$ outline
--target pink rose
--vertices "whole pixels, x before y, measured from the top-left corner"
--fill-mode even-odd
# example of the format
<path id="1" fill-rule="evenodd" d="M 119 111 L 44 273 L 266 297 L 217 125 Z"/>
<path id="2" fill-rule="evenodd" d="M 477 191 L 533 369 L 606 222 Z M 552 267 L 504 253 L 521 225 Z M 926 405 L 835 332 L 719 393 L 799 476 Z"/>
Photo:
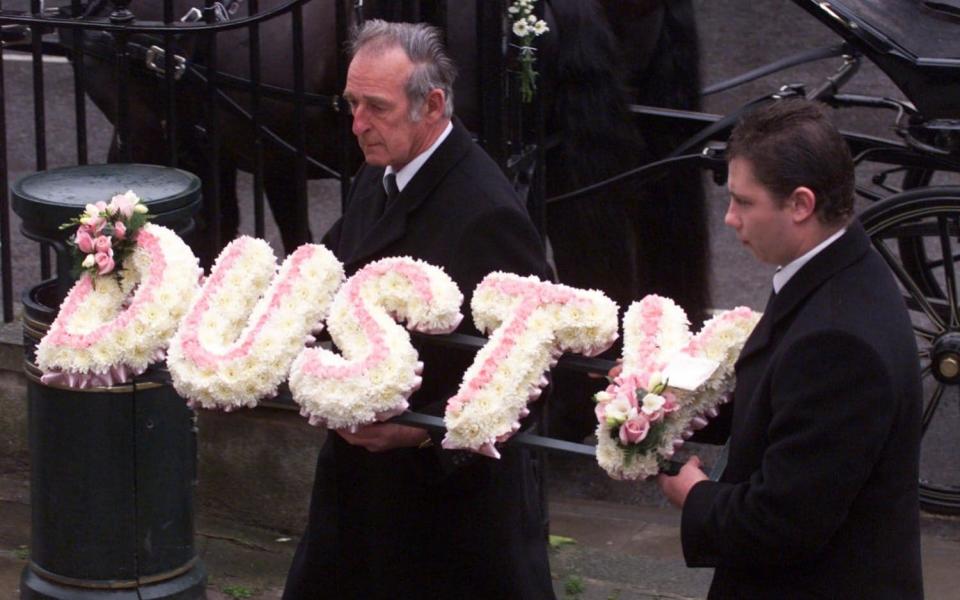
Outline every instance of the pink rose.
<path id="1" fill-rule="evenodd" d="M 94 241 L 94 248 L 97 253 L 112 253 L 112 246 L 109 238 L 105 236 L 98 236 Z"/>
<path id="2" fill-rule="evenodd" d="M 75 243 L 82 253 L 90 253 L 94 251 L 94 244 L 93 239 L 90 234 L 85 228 L 81 227 L 77 232 L 75 238 Z"/>
<path id="3" fill-rule="evenodd" d="M 98 252 L 95 256 L 95 260 L 99 275 L 104 275 L 109 273 L 113 270 L 115 265 L 112 257 L 110 254 L 103 252 Z"/>
<path id="4" fill-rule="evenodd" d="M 649 423 L 645 418 L 638 417 L 627 421 L 620 427 L 619 435 L 620 439 L 623 444 L 635 444 L 640 442 L 645 439 L 649 431 Z"/>
<path id="5" fill-rule="evenodd" d="M 121 240 L 125 239 L 126 233 L 126 227 L 123 222 L 119 221 L 114 223 L 114 234 L 117 239 Z"/>

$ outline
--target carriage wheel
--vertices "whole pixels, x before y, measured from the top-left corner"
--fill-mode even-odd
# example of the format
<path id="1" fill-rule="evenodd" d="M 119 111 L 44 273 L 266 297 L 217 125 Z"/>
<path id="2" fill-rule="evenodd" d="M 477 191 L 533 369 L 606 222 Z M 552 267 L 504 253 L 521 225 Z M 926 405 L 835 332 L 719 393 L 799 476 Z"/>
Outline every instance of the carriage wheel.
<path id="1" fill-rule="evenodd" d="M 902 264 L 914 278 L 918 286 L 923 293 L 933 297 L 944 298 L 944 291 L 941 287 L 935 272 L 937 268 L 937 259 L 928 257 L 925 246 L 920 238 L 911 236 L 899 239 L 898 244 Z M 902 186 L 904 192 L 910 190 L 931 186 L 936 172 L 932 170 L 920 169 L 908 169 L 904 175 Z"/>
<path id="2" fill-rule="evenodd" d="M 955 458 L 960 438 L 960 315 L 958 277 L 960 270 L 960 186 L 914 189 L 894 195 L 870 207 L 860 215 L 860 219 L 877 250 L 893 271 L 907 304 L 917 341 L 923 386 L 922 440 L 920 466 L 920 501 L 924 510 L 960 515 L 960 464 Z"/>

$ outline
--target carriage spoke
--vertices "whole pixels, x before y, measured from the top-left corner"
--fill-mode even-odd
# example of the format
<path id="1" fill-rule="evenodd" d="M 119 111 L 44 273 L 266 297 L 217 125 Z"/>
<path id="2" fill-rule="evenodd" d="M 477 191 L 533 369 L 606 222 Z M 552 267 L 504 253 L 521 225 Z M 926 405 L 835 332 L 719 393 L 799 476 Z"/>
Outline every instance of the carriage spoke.
<path id="1" fill-rule="evenodd" d="M 913 329 L 916 336 L 928 342 L 933 340 L 937 337 L 938 333 L 923 327 L 918 326 L 914 324 Z"/>
<path id="2" fill-rule="evenodd" d="M 926 315 L 937 327 L 946 328 L 943 320 L 940 315 L 936 312 L 911 276 L 906 271 L 896 258 L 892 254 L 885 244 L 876 240 L 874 246 L 884 259 L 897 278 L 910 294 L 912 298 L 921 308 Z"/>
<path id="3" fill-rule="evenodd" d="M 938 219 L 938 225 L 941 248 L 941 256 L 944 257 L 944 272 L 946 292 L 946 296 L 949 306 L 949 325 L 955 329 L 958 325 L 956 298 L 956 287 L 955 266 L 953 260 L 946 260 L 947 257 L 952 257 L 953 255 L 948 227 L 948 219 L 945 215 Z"/>
<path id="4" fill-rule="evenodd" d="M 921 425 L 922 435 L 925 435 L 927 430 L 938 407 L 946 385 L 938 382 L 936 387 L 931 396 L 929 401 L 925 407 L 922 417 Z"/>
<path id="5" fill-rule="evenodd" d="M 928 364 L 924 366 L 921 369 L 920 373 L 921 379 L 925 379 L 926 377 L 932 373 L 932 364 Z"/>
<path id="6" fill-rule="evenodd" d="M 942 259 L 937 259 L 929 260 L 924 263 L 925 268 L 931 270 L 943 267 L 946 261 Z M 960 260 L 960 253 L 951 255 L 951 259 L 954 264 Z"/>

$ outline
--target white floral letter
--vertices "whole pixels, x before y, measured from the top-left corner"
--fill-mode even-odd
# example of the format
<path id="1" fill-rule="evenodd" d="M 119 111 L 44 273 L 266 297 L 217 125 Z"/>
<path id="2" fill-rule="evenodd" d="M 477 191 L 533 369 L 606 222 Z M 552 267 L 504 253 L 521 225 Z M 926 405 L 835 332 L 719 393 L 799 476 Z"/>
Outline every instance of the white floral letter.
<path id="1" fill-rule="evenodd" d="M 205 408 L 224 408 L 228 410 L 242 406 L 254 407 L 259 399 L 274 393 L 287 376 L 291 364 L 311 332 L 318 328 L 329 309 L 333 295 L 344 278 L 343 267 L 330 251 L 319 245 L 308 244 L 300 247 L 285 260 L 277 274 L 274 253 L 265 241 L 242 236 L 228 245 L 219 256 L 199 297 L 184 320 L 170 347 L 168 363 L 175 389 L 191 402 Z"/>
<path id="2" fill-rule="evenodd" d="M 367 265 L 348 280 L 336 295 L 328 322 L 328 329 L 342 356 L 321 348 L 306 348 L 297 358 L 291 370 L 290 387 L 295 401 L 301 405 L 301 413 L 315 425 L 323 424 L 331 428 L 350 428 L 395 416 L 407 408 L 407 398 L 420 387 L 422 366 L 408 334 L 395 320 L 405 320 L 409 329 L 434 334 L 452 332 L 462 320 L 460 309 L 462 295 L 454 282 L 440 268 L 405 257 L 384 259 Z"/>
<path id="3" fill-rule="evenodd" d="M 452 449 L 469 449 L 497 458 L 499 454 L 494 445 L 519 429 L 519 419 L 525 416 L 527 400 L 538 397 L 540 389 L 546 382 L 544 374 L 563 351 L 593 356 L 607 349 L 617 338 L 617 305 L 599 291 L 586 291 L 541 281 L 535 277 L 524 277 L 496 272 L 487 275 L 476 290 L 471 305 L 475 323 L 481 331 L 493 332 L 489 341 L 480 351 L 466 373 L 457 395 L 448 401 L 445 418 L 448 431 L 442 446 Z"/>

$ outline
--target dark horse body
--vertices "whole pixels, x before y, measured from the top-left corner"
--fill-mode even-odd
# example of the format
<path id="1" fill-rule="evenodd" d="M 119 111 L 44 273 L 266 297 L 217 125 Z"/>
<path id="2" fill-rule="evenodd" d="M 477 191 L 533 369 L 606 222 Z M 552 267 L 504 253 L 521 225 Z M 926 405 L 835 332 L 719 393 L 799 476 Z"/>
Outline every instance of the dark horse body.
<path id="1" fill-rule="evenodd" d="M 626 107 L 630 102 L 681 109 L 698 109 L 698 52 L 691 0 L 547 0 L 545 10 L 552 32 L 538 43 L 538 84 L 545 101 L 547 128 L 560 143 L 546 152 L 547 197 L 562 194 L 664 156 L 682 141 L 671 131 L 637 131 Z M 645 185 L 630 180 L 577 199 L 552 203 L 547 210 L 547 230 L 560 282 L 577 287 L 602 289 L 622 306 L 653 291 L 676 299 L 696 322 L 702 318 L 708 301 L 706 220 L 699 174 L 695 171 Z M 196 136 L 197 127 L 206 125 L 202 86 L 185 86 L 177 94 L 181 166 L 205 175 L 214 167 L 220 172 L 222 240 L 233 238 L 239 220 L 234 187 L 236 169 L 252 170 L 255 149 L 251 124 L 226 110 L 218 111 L 222 143 L 219 164 L 209 165 L 203 139 Z M 313 0 L 304 5 L 305 90 L 321 94 L 338 94 L 335 0 Z M 455 91 L 456 112 L 470 129 L 476 125 L 481 95 L 476 74 L 478 64 L 474 1 L 449 2 L 447 29 L 448 43 L 462 73 Z M 306 206 L 297 207 L 292 155 L 268 143 L 263 153 L 265 190 L 287 252 L 310 239 L 301 224 L 307 221 Z M 133 161 L 165 163 L 169 154 L 164 141 L 162 81 L 148 74 L 132 87 L 130 148 Z M 307 154 L 323 164 L 334 165 L 340 150 L 335 112 L 326 109 L 308 108 L 305 123 L 298 123 L 289 102 L 263 99 L 263 125 L 291 141 L 299 127 L 307 127 Z M 293 79 L 290 17 L 272 18 L 261 25 L 263 83 L 291 89 Z M 216 69 L 248 79 L 250 72 L 247 30 L 239 29 L 218 34 Z M 89 94 L 107 115 L 113 115 L 113 63 L 88 59 Z M 365 16 L 403 17 L 402 1 L 370 0 L 364 6 Z M 130 7 L 139 20 L 162 20 L 162 1 L 134 0 Z M 174 15 L 184 14 L 198 0 L 175 0 Z M 264 0 L 261 12 L 281 4 L 284 0 Z M 181 36 L 185 54 L 193 50 L 189 36 Z M 248 104 L 248 95 L 228 92 L 239 103 Z"/>

